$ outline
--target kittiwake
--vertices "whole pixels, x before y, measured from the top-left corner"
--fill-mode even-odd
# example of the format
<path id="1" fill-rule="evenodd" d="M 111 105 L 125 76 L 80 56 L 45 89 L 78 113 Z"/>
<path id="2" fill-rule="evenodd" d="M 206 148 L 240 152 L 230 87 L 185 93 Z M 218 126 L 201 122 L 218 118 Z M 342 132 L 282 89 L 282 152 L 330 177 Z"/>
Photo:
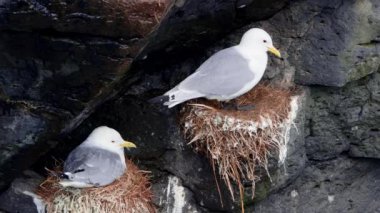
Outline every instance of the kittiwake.
<path id="1" fill-rule="evenodd" d="M 63 173 L 61 176 L 60 184 L 64 187 L 71 187 L 80 188 L 104 186 L 110 184 L 119 177 L 122 176 L 127 168 L 124 153 L 124 147 L 129 148 L 133 148 L 137 147 L 133 143 L 123 140 L 122 136 L 115 130 L 104 125 L 93 130 L 86 140 L 71 152 L 64 163 Z"/>
<path id="2" fill-rule="evenodd" d="M 268 59 L 267 52 L 270 52 L 281 59 L 280 51 L 274 47 L 270 35 L 262 29 L 256 28 L 252 28 L 245 33 L 238 45 L 219 51 L 206 60 L 195 72 L 172 89 L 167 92 L 163 95 L 149 100 L 152 102 L 162 102 L 170 108 L 185 101 L 201 97 L 221 101 L 228 101 L 244 94 L 252 89 L 261 79 L 266 68 Z"/>

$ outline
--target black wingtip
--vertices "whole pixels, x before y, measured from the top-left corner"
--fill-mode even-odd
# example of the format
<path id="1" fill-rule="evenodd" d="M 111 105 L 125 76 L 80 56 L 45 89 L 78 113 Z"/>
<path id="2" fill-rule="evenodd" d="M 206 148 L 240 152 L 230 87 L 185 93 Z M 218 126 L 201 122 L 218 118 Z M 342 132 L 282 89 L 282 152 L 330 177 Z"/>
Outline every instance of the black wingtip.
<path id="1" fill-rule="evenodd" d="M 148 100 L 148 102 L 153 104 L 162 103 L 169 101 L 169 96 L 165 95 L 161 95 L 163 96 L 158 96 Z"/>

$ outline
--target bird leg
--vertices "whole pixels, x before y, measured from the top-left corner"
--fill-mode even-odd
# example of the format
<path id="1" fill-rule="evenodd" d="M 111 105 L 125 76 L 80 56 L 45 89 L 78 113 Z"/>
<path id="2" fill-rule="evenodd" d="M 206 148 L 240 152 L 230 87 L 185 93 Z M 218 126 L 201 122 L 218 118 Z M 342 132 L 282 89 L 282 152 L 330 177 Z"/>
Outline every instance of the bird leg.
<path id="1" fill-rule="evenodd" d="M 251 104 L 247 104 L 239 105 L 239 104 L 234 98 L 235 110 L 240 111 L 250 111 L 254 109 L 255 107 L 255 106 Z"/>
<path id="2" fill-rule="evenodd" d="M 232 103 L 228 101 L 222 101 L 220 102 L 221 108 L 221 109 L 226 110 L 236 110 L 236 104 L 234 103 Z"/>
<path id="3" fill-rule="evenodd" d="M 248 105 L 236 105 L 236 110 L 241 111 L 250 111 L 255 109 L 255 105 L 251 105 L 247 104 Z"/>

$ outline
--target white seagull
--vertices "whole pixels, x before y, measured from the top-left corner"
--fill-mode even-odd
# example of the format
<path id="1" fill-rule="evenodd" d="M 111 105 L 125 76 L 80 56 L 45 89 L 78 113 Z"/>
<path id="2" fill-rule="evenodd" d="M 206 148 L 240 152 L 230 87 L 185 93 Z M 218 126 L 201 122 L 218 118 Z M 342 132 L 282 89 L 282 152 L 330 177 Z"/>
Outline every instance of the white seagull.
<path id="1" fill-rule="evenodd" d="M 273 45 L 272 40 L 269 34 L 263 30 L 258 28 L 252 28 L 245 33 L 238 45 L 219 51 L 206 60 L 195 72 L 172 89 L 167 92 L 163 95 L 149 100 L 152 102 L 162 102 L 170 108 L 185 101 L 201 97 L 221 101 L 228 101 L 244 94 L 252 89 L 261 79 L 266 68 L 268 59 L 267 52 L 270 52 L 281 59 L 281 54 Z"/>
<path id="2" fill-rule="evenodd" d="M 136 148 L 135 144 L 124 140 L 116 130 L 105 126 L 101 126 L 93 130 L 93 132 L 88 136 L 86 140 L 71 152 L 64 163 L 64 169 L 59 183 L 64 187 L 69 187 L 80 188 L 104 186 L 110 184 L 124 173 L 127 168 L 124 153 L 124 147 L 129 148 Z"/>

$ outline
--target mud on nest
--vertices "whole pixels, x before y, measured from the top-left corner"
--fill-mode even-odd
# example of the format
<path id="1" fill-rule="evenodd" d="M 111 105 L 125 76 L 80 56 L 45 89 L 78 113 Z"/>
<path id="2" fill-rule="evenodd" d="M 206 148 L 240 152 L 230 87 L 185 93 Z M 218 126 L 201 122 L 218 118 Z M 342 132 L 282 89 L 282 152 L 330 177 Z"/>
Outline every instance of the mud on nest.
<path id="1" fill-rule="evenodd" d="M 42 198 L 46 204 L 46 208 L 48 213 L 55 212 L 128 212 L 135 213 L 143 212 L 152 213 L 157 212 L 152 200 L 153 196 L 151 191 L 150 184 L 148 177 L 148 172 L 139 170 L 131 161 L 126 159 L 127 167 L 126 171 L 121 177 L 111 184 L 103 187 L 79 189 L 71 188 L 62 188 L 59 184 L 59 179 L 53 175 L 49 175 L 47 179 L 38 187 L 36 194 Z M 57 166 L 56 172 L 61 169 Z"/>
<path id="2" fill-rule="evenodd" d="M 181 111 L 180 121 L 185 137 L 193 147 L 195 151 L 205 154 L 210 160 L 214 173 L 218 172 L 227 186 L 234 201 L 234 188 L 237 184 L 239 191 L 241 204 L 243 209 L 243 196 L 244 192 L 243 181 L 247 180 L 252 182 L 252 190 L 255 191 L 255 183 L 259 178 L 256 172 L 258 168 L 264 168 L 269 176 L 267 165 L 269 157 L 278 154 L 279 164 L 283 163 L 286 156 L 286 146 L 289 137 L 288 134 L 295 118 L 298 107 L 297 102 L 298 95 L 298 90 L 294 88 L 289 89 L 277 88 L 264 84 L 260 84 L 251 91 L 235 100 L 238 105 L 254 105 L 255 109 L 248 111 L 225 110 L 221 108 L 220 103 L 214 101 L 199 99 L 186 104 Z"/>

